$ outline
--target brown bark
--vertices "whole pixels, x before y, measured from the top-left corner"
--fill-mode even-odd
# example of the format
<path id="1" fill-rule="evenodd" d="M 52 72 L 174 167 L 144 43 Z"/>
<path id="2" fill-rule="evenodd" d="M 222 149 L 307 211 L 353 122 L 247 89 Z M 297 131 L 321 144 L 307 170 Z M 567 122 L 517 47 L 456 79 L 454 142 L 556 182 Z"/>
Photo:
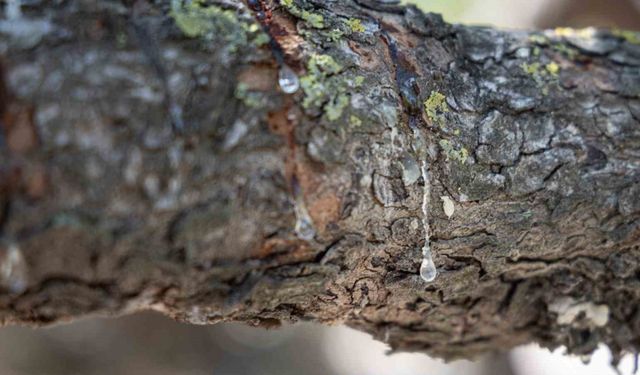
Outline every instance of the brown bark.
<path id="1" fill-rule="evenodd" d="M 617 355 L 640 346 L 639 274 L 640 232 L 640 48 L 637 33 L 565 29 L 530 33 L 448 25 L 438 16 L 388 2 L 370 1 L 219 2 L 71 1 L 25 3 L 21 17 L 0 21 L 3 85 L 0 97 L 3 134 L 0 179 L 2 250 L 0 254 L 0 323 L 41 325 L 93 314 L 117 315 L 145 309 L 159 310 L 179 320 L 200 324 L 234 320 L 268 327 L 299 320 L 347 324 L 373 334 L 396 350 L 417 350 L 448 358 L 467 357 L 532 341 L 551 347 L 566 344 L 572 353 L 586 354 L 603 341 Z M 285 65 L 295 70 L 302 87 L 289 96 L 278 85 L 278 73 Z M 428 283 L 419 274 L 424 244 L 429 244 L 439 275 Z"/>

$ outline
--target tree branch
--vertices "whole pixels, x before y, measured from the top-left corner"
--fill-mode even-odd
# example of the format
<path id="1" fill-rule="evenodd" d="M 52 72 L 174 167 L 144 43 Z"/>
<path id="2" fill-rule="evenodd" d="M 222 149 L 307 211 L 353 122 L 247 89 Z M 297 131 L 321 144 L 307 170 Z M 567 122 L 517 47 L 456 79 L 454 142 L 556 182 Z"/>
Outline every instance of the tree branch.
<path id="1" fill-rule="evenodd" d="M 300 320 L 347 324 L 373 334 L 396 350 L 417 350 L 448 358 L 467 357 L 532 341 L 551 347 L 566 345 L 572 353 L 589 354 L 603 341 L 616 355 L 638 349 L 640 334 L 638 272 L 640 252 L 640 50 L 638 35 L 630 32 L 562 29 L 529 33 L 445 24 L 439 16 L 389 2 L 369 1 L 191 1 L 98 1 L 29 2 L 0 24 L 3 79 L 0 95 L 3 134 L 0 173 L 2 248 L 0 252 L 0 323 L 42 325 L 94 314 L 118 315 L 151 308 L 183 321 L 200 324 L 231 320 L 266 326 Z M 428 262 L 420 276 L 423 254 L 432 256 L 438 275 L 430 282 Z"/>

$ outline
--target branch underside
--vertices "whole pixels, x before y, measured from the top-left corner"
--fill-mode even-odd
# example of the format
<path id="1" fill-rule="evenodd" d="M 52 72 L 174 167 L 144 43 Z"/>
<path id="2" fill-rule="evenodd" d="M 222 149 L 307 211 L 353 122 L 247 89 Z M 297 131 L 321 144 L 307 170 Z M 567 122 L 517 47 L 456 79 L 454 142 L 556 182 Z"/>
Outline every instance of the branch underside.
<path id="1" fill-rule="evenodd" d="M 371 333 L 395 350 L 421 351 L 447 358 L 467 357 L 532 341 L 551 347 L 566 345 L 571 353 L 588 354 L 604 341 L 617 357 L 640 346 L 640 198 L 640 44 L 636 33 L 566 29 L 529 33 L 445 24 L 439 16 L 376 1 L 190 2 L 103 1 L 90 4 L 70 0 L 57 5 L 24 5 L 18 18 L 0 20 L 0 49 L 2 56 L 0 187 L 0 324 L 48 324 L 91 314 L 121 314 L 146 309 L 156 309 L 180 320 L 198 324 L 237 320 L 268 327 L 299 320 L 346 324 Z M 439 275 L 428 283 L 419 276 L 424 248 L 429 248 Z"/>

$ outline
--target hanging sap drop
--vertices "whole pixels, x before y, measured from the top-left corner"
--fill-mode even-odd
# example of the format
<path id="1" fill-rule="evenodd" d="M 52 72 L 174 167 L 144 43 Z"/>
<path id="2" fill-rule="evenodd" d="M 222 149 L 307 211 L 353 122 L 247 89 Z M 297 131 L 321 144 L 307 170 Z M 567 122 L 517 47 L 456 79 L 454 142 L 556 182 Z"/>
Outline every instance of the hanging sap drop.
<path id="1" fill-rule="evenodd" d="M 420 275 L 422 279 L 426 282 L 430 282 L 434 280 L 437 275 L 437 271 L 434 263 L 429 249 L 423 249 L 424 255 L 423 253 L 423 258 L 420 269 Z"/>
<path id="2" fill-rule="evenodd" d="M 306 219 L 302 217 L 298 217 L 295 226 L 295 232 L 298 238 L 308 241 L 313 240 L 315 235 L 315 231 L 311 222 Z"/>
<path id="3" fill-rule="evenodd" d="M 294 230 L 298 238 L 308 241 L 312 240 L 316 234 L 313 226 L 312 221 L 304 204 L 300 198 L 295 204 L 294 209 L 296 217 L 296 221 Z"/>
<path id="4" fill-rule="evenodd" d="M 10 244 L 5 248 L 0 247 L 0 292 L 5 290 L 13 294 L 20 294 L 26 290 L 27 286 L 27 266 L 26 261 L 21 251 L 18 246 L 14 244 Z"/>
<path id="5" fill-rule="evenodd" d="M 299 89 L 300 85 L 298 77 L 294 71 L 288 66 L 283 64 L 279 71 L 279 78 L 278 82 L 280 87 L 284 93 L 289 94 L 293 94 Z"/>

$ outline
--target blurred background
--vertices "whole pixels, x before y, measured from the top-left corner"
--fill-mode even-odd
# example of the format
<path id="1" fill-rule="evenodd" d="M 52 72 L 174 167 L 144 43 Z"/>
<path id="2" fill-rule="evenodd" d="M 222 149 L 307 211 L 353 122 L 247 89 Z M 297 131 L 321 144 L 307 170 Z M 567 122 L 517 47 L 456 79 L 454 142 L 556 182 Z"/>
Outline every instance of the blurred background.
<path id="1" fill-rule="evenodd" d="M 416 4 L 424 10 L 443 14 L 445 20 L 455 23 L 490 25 L 511 29 L 553 28 L 562 26 L 582 28 L 590 26 L 640 30 L 640 0 L 419 0 L 405 2 Z"/>
<path id="2" fill-rule="evenodd" d="M 553 353 L 533 346 L 522 347 L 507 353 L 490 354 L 475 361 L 458 361 L 447 364 L 424 355 L 403 353 L 386 356 L 386 345 L 372 340 L 370 336 L 344 327 L 326 327 L 308 324 L 298 324 L 275 330 L 266 330 L 235 324 L 221 324 L 214 326 L 195 326 L 178 323 L 154 313 L 144 313 L 113 320 L 90 319 L 66 325 L 36 330 L 22 327 L 7 327 L 0 329 L 0 374 L 5 375 L 285 375 L 550 375 L 612 375 L 616 373 L 609 365 L 610 356 L 605 347 L 596 352 L 589 365 L 584 365 L 578 358 L 562 356 L 562 348 Z M 621 368 L 623 374 L 632 374 L 632 357 L 624 358 Z"/>
<path id="3" fill-rule="evenodd" d="M 324 327 L 308 324 L 300 324 L 269 331 L 232 324 L 204 327 L 181 324 L 153 313 L 142 314 L 111 320 L 94 318 L 68 325 L 36 330 L 20 327 L 0 328 L 0 375 L 170 375 L 260 375 L 315 374 L 368 375 L 388 374 L 399 375 L 552 375 L 559 374 L 604 375 L 617 373 L 609 366 L 610 355 L 605 347 L 596 353 L 588 366 L 576 358 L 564 356 L 562 348 L 552 353 L 534 346 L 518 348 L 508 353 L 492 354 L 473 362 L 459 361 L 447 364 L 420 354 L 404 354 L 386 355 L 386 345 L 372 340 L 370 336 L 344 327 Z M 490 25 L 512 29 L 551 28 L 559 26 L 579 27 L 594 26 L 640 30 L 640 0 L 423 0 L 414 2 L 425 10 L 442 13 L 448 22 Z M 625 358 L 620 368 L 623 375 L 632 373 L 632 358 Z"/>

